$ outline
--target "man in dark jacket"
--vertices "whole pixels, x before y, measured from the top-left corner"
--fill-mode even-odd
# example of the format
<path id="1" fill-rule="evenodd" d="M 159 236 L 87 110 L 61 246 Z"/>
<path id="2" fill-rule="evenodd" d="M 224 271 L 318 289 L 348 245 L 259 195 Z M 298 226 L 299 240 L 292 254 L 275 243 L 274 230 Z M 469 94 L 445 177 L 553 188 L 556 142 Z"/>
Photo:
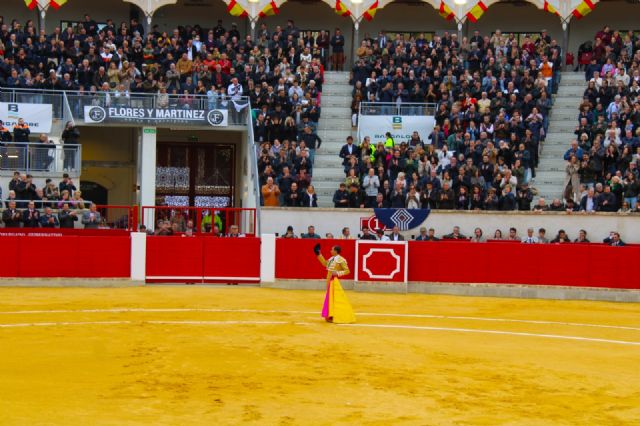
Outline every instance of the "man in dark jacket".
<path id="1" fill-rule="evenodd" d="M 28 208 L 24 210 L 22 214 L 23 224 L 25 228 L 38 228 L 40 225 L 40 215 L 39 211 L 35 208 L 35 204 L 32 200 L 28 204 Z"/>
<path id="2" fill-rule="evenodd" d="M 70 211 L 68 203 L 64 203 L 62 210 L 58 213 L 58 219 L 60 224 L 60 228 L 73 229 L 74 227 L 74 222 L 78 221 L 78 217 L 75 211 Z"/>
<path id="3" fill-rule="evenodd" d="M 356 183 L 351 184 L 348 196 L 348 207 L 353 208 L 364 208 L 365 202 L 366 197 L 364 193 Z"/>
<path id="4" fill-rule="evenodd" d="M 356 159 L 360 159 L 360 151 L 358 147 L 353 144 L 353 137 L 349 136 L 347 138 L 347 143 L 340 149 L 339 157 L 343 159 L 343 165 L 345 166 L 348 164 L 351 157 L 355 157 Z"/>
<path id="5" fill-rule="evenodd" d="M 21 218 L 21 214 L 16 208 L 16 204 L 14 200 L 8 203 L 8 208 L 3 211 L 2 215 L 2 219 L 4 223 L 6 228 L 19 228 L 22 221 Z"/>
<path id="6" fill-rule="evenodd" d="M 346 185 L 343 183 L 341 183 L 339 189 L 334 193 L 333 200 L 335 208 L 347 208 L 349 203 L 348 194 L 346 190 Z"/>
<path id="7" fill-rule="evenodd" d="M 617 200 L 615 194 L 611 192 L 611 188 L 608 184 L 604 188 L 604 192 L 600 194 L 597 198 L 597 206 L 596 210 L 604 212 L 616 212 L 618 208 L 617 205 Z"/>

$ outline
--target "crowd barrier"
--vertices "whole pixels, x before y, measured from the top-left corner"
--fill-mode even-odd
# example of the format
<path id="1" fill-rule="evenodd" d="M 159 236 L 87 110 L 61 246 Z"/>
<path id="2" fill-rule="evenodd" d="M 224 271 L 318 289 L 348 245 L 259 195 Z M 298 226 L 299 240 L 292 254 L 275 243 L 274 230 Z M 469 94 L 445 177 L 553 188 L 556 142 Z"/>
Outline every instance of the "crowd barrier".
<path id="1" fill-rule="evenodd" d="M 338 244 L 350 267 L 350 273 L 342 278 L 361 282 L 396 283 L 418 282 L 514 284 L 625 289 L 640 289 L 640 277 L 635 266 L 640 256 L 640 245 L 613 247 L 602 244 L 526 244 L 502 242 L 475 243 L 464 241 L 410 242 L 376 242 L 351 240 L 277 239 L 273 236 L 234 238 L 216 238 L 206 234 L 193 237 L 171 236 L 150 236 L 143 233 L 128 233 L 124 231 L 87 230 L 85 234 L 61 234 L 61 230 L 17 230 L 0 231 L 0 243 L 5 250 L 0 259 L 0 278 L 128 278 L 150 282 L 219 283 L 254 283 L 278 280 L 324 280 L 327 271 L 317 260 L 312 248 L 319 243 L 324 257 L 329 259 L 331 246 Z"/>
<path id="2" fill-rule="evenodd" d="M 164 282 L 213 283 L 217 282 L 230 283 L 255 283 L 260 281 L 260 238 L 230 238 L 162 236 L 147 236 L 146 241 L 146 274 L 145 278 L 147 282 Z"/>
<path id="3" fill-rule="evenodd" d="M 623 247 L 613 247 L 603 244 L 529 244 L 502 242 L 474 243 L 467 241 L 457 241 L 382 243 L 347 240 L 321 240 L 323 253 L 326 257 L 332 244 L 339 244 L 351 268 L 352 273 L 343 279 L 353 279 L 353 272 L 358 271 L 357 280 L 361 282 L 426 282 L 514 284 L 587 287 L 627 289 L 640 289 L 640 276 L 634 266 L 640 255 L 640 245 L 630 245 Z M 293 239 L 277 239 L 275 245 L 275 279 L 323 279 L 325 272 L 313 254 L 312 248 L 319 240 Z"/>
<path id="4" fill-rule="evenodd" d="M 71 235 L 39 237 L 32 238 L 22 235 L 4 236 L 0 237 L 0 242 L 4 248 L 3 254 L 0 258 L 0 277 L 7 278 L 129 278 L 131 273 L 131 245 L 129 234 L 116 236 L 111 235 L 99 236 L 77 236 Z"/>

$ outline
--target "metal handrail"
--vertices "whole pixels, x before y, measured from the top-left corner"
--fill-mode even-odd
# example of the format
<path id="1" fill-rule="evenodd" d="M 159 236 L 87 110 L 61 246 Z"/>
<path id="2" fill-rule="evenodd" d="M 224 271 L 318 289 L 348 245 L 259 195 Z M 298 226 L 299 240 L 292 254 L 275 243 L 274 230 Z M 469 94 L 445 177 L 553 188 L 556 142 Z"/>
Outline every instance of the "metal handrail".
<path id="1" fill-rule="evenodd" d="M 360 102 L 359 107 L 359 115 L 394 115 L 398 116 L 405 115 L 413 116 L 418 115 L 434 115 L 437 110 L 437 103 L 426 103 L 402 102 L 399 104 L 395 102 Z"/>

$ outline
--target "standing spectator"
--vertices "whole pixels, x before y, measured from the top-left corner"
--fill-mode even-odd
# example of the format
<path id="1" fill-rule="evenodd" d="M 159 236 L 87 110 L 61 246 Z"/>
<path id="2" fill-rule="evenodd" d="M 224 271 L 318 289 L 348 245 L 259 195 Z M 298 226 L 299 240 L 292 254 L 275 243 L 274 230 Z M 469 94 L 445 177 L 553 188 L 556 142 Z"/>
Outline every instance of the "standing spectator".
<path id="1" fill-rule="evenodd" d="M 373 168 L 369 168 L 368 175 L 363 178 L 363 183 L 362 185 L 365 191 L 367 199 L 366 206 L 367 207 L 371 208 L 375 206 L 376 200 L 380 186 L 380 181 Z"/>
<path id="2" fill-rule="evenodd" d="M 22 142 L 24 143 L 29 142 L 29 136 L 31 132 L 29 126 L 25 122 L 23 118 L 18 118 L 18 124 L 14 126 L 14 142 Z"/>
<path id="3" fill-rule="evenodd" d="M 68 173 L 64 173 L 63 175 L 63 179 L 59 184 L 59 193 L 62 194 L 64 190 L 68 191 L 70 197 L 73 196 L 73 192 L 77 190 L 77 189 L 74 184 Z"/>
<path id="4" fill-rule="evenodd" d="M 51 207 L 46 206 L 44 210 L 44 215 L 43 213 L 40 217 L 40 226 L 44 228 L 55 228 L 59 226 L 59 222 L 55 215 L 53 215 Z"/>
<path id="5" fill-rule="evenodd" d="M 261 192 L 262 192 L 264 206 L 276 207 L 280 205 L 279 202 L 280 190 L 278 186 L 274 185 L 273 177 L 269 176 L 267 179 L 266 183 L 262 188 Z"/>
<path id="6" fill-rule="evenodd" d="M 345 39 L 341 32 L 340 28 L 336 28 L 334 35 L 331 39 L 330 43 L 332 48 L 332 69 L 335 71 L 342 71 L 345 60 L 344 51 Z"/>
<path id="7" fill-rule="evenodd" d="M 89 211 L 83 213 L 82 220 L 85 229 L 96 229 L 100 226 L 101 222 L 101 216 L 99 212 L 97 212 L 96 206 L 93 202 L 89 207 Z"/>
<path id="8" fill-rule="evenodd" d="M 38 228 L 40 225 L 40 215 L 39 211 L 35 207 L 34 201 L 29 201 L 27 209 L 24 210 L 22 214 L 23 224 L 25 228 Z"/>
<path id="9" fill-rule="evenodd" d="M 315 189 L 313 185 L 309 185 L 302 195 L 302 207 L 318 207 L 317 200 L 317 194 L 315 193 Z"/>
<path id="10" fill-rule="evenodd" d="M 346 190 L 346 186 L 344 183 L 340 183 L 339 188 L 334 194 L 333 198 L 334 208 L 347 208 L 349 204 L 349 196 Z"/>
<path id="11" fill-rule="evenodd" d="M 66 125 L 61 137 L 64 145 L 77 145 L 79 142 L 80 131 L 74 126 L 73 122 L 69 121 Z M 63 166 L 64 171 L 71 171 L 75 170 L 76 164 L 75 152 L 75 148 L 63 148 L 64 159 Z"/>
<path id="12" fill-rule="evenodd" d="M 4 223 L 6 228 L 19 228 L 22 222 L 21 214 L 16 208 L 16 202 L 11 200 L 8 204 L 8 208 L 3 211 L 2 215 L 2 219 Z"/>

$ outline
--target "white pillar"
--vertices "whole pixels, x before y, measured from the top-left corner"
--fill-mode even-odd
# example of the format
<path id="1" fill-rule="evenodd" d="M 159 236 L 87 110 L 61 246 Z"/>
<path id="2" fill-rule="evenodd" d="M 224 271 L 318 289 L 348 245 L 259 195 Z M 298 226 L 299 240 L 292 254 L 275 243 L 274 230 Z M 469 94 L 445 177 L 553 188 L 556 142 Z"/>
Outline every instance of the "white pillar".
<path id="1" fill-rule="evenodd" d="M 136 281 L 144 281 L 146 276 L 146 233 L 140 232 L 131 232 L 131 280 Z"/>
<path id="2" fill-rule="evenodd" d="M 139 172 L 138 184 L 140 189 L 139 196 L 139 205 L 141 208 L 145 206 L 155 206 L 156 202 L 156 152 L 157 130 L 155 127 L 145 127 L 141 129 L 140 147 L 139 151 L 140 155 L 138 160 Z M 150 229 L 154 229 L 154 214 L 144 213 L 142 216 L 142 223 Z"/>
<path id="3" fill-rule="evenodd" d="M 261 234 L 261 270 L 260 274 L 261 278 L 261 282 L 268 282 L 270 283 L 275 282 L 275 266 L 276 244 L 276 238 L 275 234 Z"/>

